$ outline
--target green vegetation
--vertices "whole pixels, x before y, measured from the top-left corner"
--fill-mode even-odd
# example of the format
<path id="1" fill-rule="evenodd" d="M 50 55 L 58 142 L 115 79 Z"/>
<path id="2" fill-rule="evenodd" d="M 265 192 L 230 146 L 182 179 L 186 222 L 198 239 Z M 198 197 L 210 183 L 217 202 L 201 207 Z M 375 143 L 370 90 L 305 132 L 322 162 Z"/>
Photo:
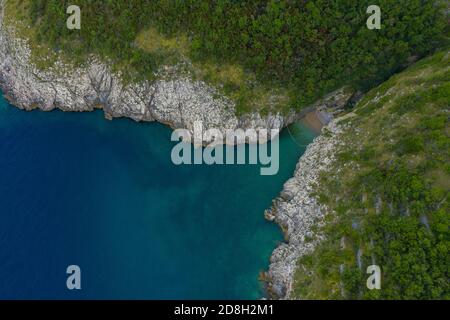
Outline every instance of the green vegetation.
<path id="1" fill-rule="evenodd" d="M 350 0 L 330 1 L 254 0 L 250 1 L 216 0 L 78 0 L 82 15 L 82 29 L 70 31 L 66 27 L 66 9 L 71 2 L 66 0 L 8 0 L 7 16 L 13 17 L 8 21 L 21 25 L 24 36 L 29 38 L 39 58 L 43 58 L 42 48 L 50 49 L 52 53 L 61 54 L 73 61 L 83 62 L 92 53 L 111 61 L 131 79 L 152 78 L 158 67 L 164 64 L 171 65 L 188 60 L 192 61 L 193 74 L 215 85 L 238 103 L 238 113 L 267 108 L 285 110 L 305 106 L 324 94 L 345 84 L 369 89 L 403 67 L 408 57 L 425 55 L 438 45 L 446 27 L 442 6 L 446 1 L 419 0 L 377 1 L 383 12 L 382 29 L 373 31 L 366 28 L 366 9 L 372 2 Z M 39 66 L 46 67 L 47 60 Z"/>
<path id="2" fill-rule="evenodd" d="M 293 295 L 304 298 L 395 299 L 450 299 L 449 273 L 450 269 L 450 217 L 449 213 L 450 169 L 450 129 L 449 125 L 450 87 L 450 53 L 444 51 L 422 61 L 373 90 L 352 111 L 353 117 L 348 118 L 343 136 L 344 146 L 340 147 L 337 159 L 332 167 L 324 173 L 318 191 L 320 201 L 337 213 L 328 216 L 330 220 L 322 231 L 327 239 L 319 244 L 314 252 L 300 260 Z M 379 265 L 382 272 L 381 290 L 368 290 L 366 286 L 366 267 L 373 264 Z"/>

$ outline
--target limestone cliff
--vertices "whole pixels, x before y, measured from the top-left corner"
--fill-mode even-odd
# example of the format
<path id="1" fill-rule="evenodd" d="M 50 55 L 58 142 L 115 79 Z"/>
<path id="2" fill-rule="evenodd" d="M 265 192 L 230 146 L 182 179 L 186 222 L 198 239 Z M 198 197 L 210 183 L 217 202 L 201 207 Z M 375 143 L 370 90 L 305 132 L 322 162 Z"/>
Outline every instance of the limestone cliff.
<path id="1" fill-rule="evenodd" d="M 37 108 L 47 111 L 57 108 L 66 111 L 91 111 L 97 108 L 102 108 L 106 118 L 111 119 L 115 117 L 129 117 L 136 121 L 157 121 L 168 125 L 173 128 L 185 128 L 192 131 L 194 121 L 202 121 L 204 129 L 215 128 L 220 130 L 240 128 L 244 129 L 251 128 L 280 129 L 295 120 L 295 113 L 289 115 L 271 114 L 264 116 L 257 114 L 250 114 L 240 117 L 236 116 L 234 102 L 220 94 L 215 89 L 203 82 L 193 80 L 188 76 L 181 76 L 175 71 L 176 67 L 164 67 L 159 71 L 155 81 L 147 81 L 139 83 L 124 84 L 119 74 L 113 72 L 109 66 L 96 57 L 92 57 L 80 68 L 57 61 L 53 67 L 43 72 L 32 63 L 30 47 L 25 39 L 18 38 L 13 28 L 5 24 L 3 19 L 5 0 L 0 0 L 0 9 L 0 85 L 6 97 L 17 107 L 28 110 Z"/>

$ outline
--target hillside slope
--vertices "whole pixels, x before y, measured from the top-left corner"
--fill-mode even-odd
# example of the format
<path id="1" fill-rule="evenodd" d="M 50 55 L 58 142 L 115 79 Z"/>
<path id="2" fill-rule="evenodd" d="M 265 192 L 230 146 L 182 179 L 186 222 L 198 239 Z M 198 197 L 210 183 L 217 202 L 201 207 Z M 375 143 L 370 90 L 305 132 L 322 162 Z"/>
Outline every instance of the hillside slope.
<path id="1" fill-rule="evenodd" d="M 320 207 L 327 209 L 321 227 L 317 227 L 316 236 L 303 241 L 319 244 L 298 260 L 291 298 L 314 299 L 344 298 L 351 299 L 449 299 L 450 235 L 449 193 L 450 189 L 450 131 L 449 120 L 450 92 L 450 51 L 444 51 L 421 61 L 372 91 L 352 110 L 337 121 L 339 144 L 335 144 L 331 163 L 320 171 L 320 176 L 311 194 Z M 381 269 L 381 290 L 368 290 L 366 268 L 370 265 L 378 265 Z M 328 131 L 329 139 L 335 139 L 333 132 Z"/>

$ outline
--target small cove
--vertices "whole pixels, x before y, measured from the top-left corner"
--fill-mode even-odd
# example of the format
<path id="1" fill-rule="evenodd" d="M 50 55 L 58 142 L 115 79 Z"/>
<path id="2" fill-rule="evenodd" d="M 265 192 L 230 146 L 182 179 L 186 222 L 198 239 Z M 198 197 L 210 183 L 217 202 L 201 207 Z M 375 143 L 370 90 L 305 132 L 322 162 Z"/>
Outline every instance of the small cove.
<path id="1" fill-rule="evenodd" d="M 175 143 L 170 141 L 171 129 L 157 123 L 136 123 L 128 119 L 104 120 L 101 110 L 90 113 L 28 112 L 18 110 L 0 97 L 0 298 L 65 299 L 259 299 L 264 293 L 257 275 L 267 269 L 272 251 L 283 238 L 279 226 L 264 219 L 264 212 L 281 190 L 284 182 L 292 176 L 299 158 L 317 133 L 302 124 L 296 124 L 291 131 L 284 130 L 280 137 L 280 170 L 276 176 L 261 176 L 259 165 L 173 165 L 169 154 Z M 72 264 L 79 265 L 82 271 L 82 291 L 66 290 L 66 267 Z"/>

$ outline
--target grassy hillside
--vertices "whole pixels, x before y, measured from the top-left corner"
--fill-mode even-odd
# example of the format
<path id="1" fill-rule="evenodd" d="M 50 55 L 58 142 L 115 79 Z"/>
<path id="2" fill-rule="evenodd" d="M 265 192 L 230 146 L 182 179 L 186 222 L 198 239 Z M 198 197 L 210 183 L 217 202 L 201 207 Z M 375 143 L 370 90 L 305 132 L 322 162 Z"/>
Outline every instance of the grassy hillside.
<path id="1" fill-rule="evenodd" d="M 446 1 L 434 0 L 381 0 L 377 3 L 382 9 L 382 30 L 368 30 L 366 26 L 366 10 L 372 1 L 342 0 L 338 1 L 318 0 L 311 1 L 273 0 L 242 1 L 230 0 L 113 0 L 80 0 L 75 2 L 82 8 L 82 30 L 67 30 L 66 25 L 66 8 L 73 2 L 65 0 L 8 0 L 7 17 L 9 22 L 18 25 L 24 36 L 30 39 L 40 65 L 44 66 L 53 60 L 42 59 L 47 56 L 63 55 L 74 61 L 84 61 L 90 53 L 112 60 L 116 67 L 126 71 L 129 79 L 151 78 L 160 65 L 192 61 L 187 66 L 193 75 L 216 86 L 237 102 L 238 112 L 298 109 L 312 102 L 322 95 L 345 84 L 367 89 L 403 67 L 408 58 L 414 55 L 422 56 L 438 45 L 446 25 L 442 7 Z"/>
<path id="2" fill-rule="evenodd" d="M 449 117 L 450 95 L 450 52 L 446 50 L 422 61 L 373 90 L 347 116 L 341 123 L 346 128 L 343 136 L 344 146 L 340 147 L 336 162 L 324 175 L 316 191 L 321 201 L 337 213 L 330 215 L 327 225 L 322 231 L 328 239 L 321 243 L 311 255 L 303 257 L 299 262 L 294 295 L 303 298 L 426 299 L 450 298 L 449 274 L 450 262 L 450 216 L 449 212 L 450 170 L 450 134 Z M 381 290 L 367 290 L 366 285 L 366 267 L 373 264 L 379 265 L 382 271 Z"/>

